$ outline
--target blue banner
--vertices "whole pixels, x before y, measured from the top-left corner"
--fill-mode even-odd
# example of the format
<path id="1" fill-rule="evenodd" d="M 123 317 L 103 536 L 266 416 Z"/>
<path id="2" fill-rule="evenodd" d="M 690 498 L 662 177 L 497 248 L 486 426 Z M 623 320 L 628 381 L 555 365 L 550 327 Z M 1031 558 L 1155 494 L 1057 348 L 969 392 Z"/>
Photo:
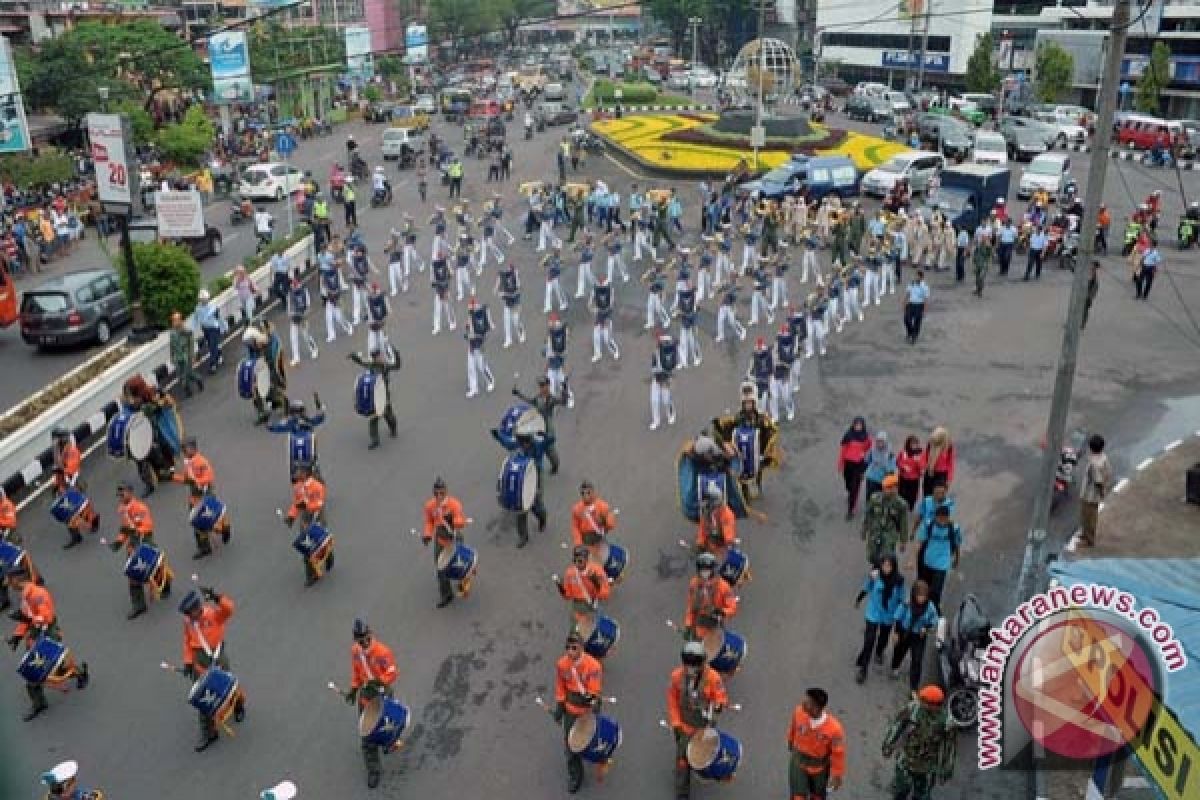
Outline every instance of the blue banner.
<path id="1" fill-rule="evenodd" d="M 906 51 L 881 51 L 881 66 L 885 68 L 906 69 L 916 69 L 919 61 L 919 53 L 910 53 Z M 924 61 L 924 71 L 929 72 L 937 72 L 948 73 L 950 65 L 950 54 L 932 54 L 926 53 Z"/>
<path id="2" fill-rule="evenodd" d="M 213 79 L 232 78 L 248 75 L 250 71 L 246 33 L 239 31 L 228 31 L 212 35 L 208 41 L 208 52 Z"/>

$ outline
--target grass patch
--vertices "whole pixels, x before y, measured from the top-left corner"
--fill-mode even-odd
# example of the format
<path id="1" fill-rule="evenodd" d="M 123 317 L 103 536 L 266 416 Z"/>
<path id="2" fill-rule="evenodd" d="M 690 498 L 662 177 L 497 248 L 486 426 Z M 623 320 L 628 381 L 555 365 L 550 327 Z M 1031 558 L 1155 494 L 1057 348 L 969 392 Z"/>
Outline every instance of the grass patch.
<path id="1" fill-rule="evenodd" d="M 622 106 L 653 105 L 672 107 L 683 107 L 696 105 L 697 101 L 689 97 L 661 92 L 656 86 L 648 82 L 616 82 L 602 78 L 595 81 L 591 90 L 582 103 L 585 108 L 612 108 L 616 105 L 615 89 L 621 89 L 622 95 L 620 102 Z"/>
<path id="2" fill-rule="evenodd" d="M 134 348 L 126 344 L 119 347 L 89 363 L 86 368 L 43 389 L 19 405 L 14 412 L 0 421 L 0 439 L 6 438 L 32 422 L 40 415 L 130 354 Z"/>

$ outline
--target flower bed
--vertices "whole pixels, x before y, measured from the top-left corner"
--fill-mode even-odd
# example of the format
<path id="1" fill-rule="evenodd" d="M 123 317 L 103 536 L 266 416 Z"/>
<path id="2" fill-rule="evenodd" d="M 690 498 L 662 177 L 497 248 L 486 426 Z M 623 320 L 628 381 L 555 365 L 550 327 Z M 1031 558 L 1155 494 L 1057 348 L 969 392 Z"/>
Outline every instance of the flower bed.
<path id="1" fill-rule="evenodd" d="M 599 121 L 591 126 L 593 131 L 650 168 L 671 172 L 694 174 L 723 174 L 733 170 L 742 160 L 749 161 L 753 158 L 748 138 L 712 131 L 709 126 L 717 118 L 712 115 L 686 113 L 630 116 Z M 866 135 L 834 129 L 819 128 L 821 138 L 807 141 L 769 139 L 766 147 L 759 151 L 759 170 L 771 169 L 787 161 L 793 152 L 803 152 L 812 155 L 845 155 L 851 158 L 859 170 L 868 170 L 908 149 L 905 145 Z"/>
<path id="2" fill-rule="evenodd" d="M 18 406 L 0 421 L 0 439 L 4 439 L 31 422 L 46 410 L 50 408 L 129 355 L 133 348 L 125 343 L 116 347 L 87 364 L 85 368 L 44 388 Z"/>

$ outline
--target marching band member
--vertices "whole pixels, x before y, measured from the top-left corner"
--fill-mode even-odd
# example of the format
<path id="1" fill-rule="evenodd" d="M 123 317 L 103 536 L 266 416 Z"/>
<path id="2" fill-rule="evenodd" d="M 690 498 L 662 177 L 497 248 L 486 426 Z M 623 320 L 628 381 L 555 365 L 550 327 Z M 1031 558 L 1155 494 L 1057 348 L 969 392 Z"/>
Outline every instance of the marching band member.
<path id="1" fill-rule="evenodd" d="M 203 496 L 212 492 L 215 479 L 215 473 L 208 459 L 199 452 L 195 437 L 190 437 L 184 441 L 184 472 L 175 474 L 173 481 L 189 484 L 189 492 L 188 509 L 193 509 Z M 210 533 L 193 529 L 197 549 L 192 558 L 201 558 L 211 554 Z M 229 543 L 232 533 L 231 525 L 226 521 L 220 531 L 223 542 Z"/>
<path id="2" fill-rule="evenodd" d="M 468 210 L 470 199 L 460 199 L 460 203 L 453 208 L 456 224 L 460 232 L 471 227 L 472 222 L 472 218 Z"/>
<path id="3" fill-rule="evenodd" d="M 746 340 L 746 329 L 738 320 L 736 314 L 737 293 L 739 289 L 736 276 L 731 274 L 729 283 L 716 287 L 721 295 L 721 299 L 717 314 L 716 335 L 714 341 L 718 343 L 724 341 L 724 332 L 728 324 L 741 340 Z"/>
<path id="4" fill-rule="evenodd" d="M 872 302 L 872 298 L 877 306 L 881 303 L 882 285 L 882 279 L 881 272 L 884 267 L 876 245 L 872 244 L 868 248 L 865 260 L 865 269 L 863 277 L 862 300 L 862 306 L 869 306 Z"/>
<path id="5" fill-rule="evenodd" d="M 551 465 L 551 474 L 557 474 L 560 466 L 560 461 L 556 446 L 556 434 L 553 422 L 554 409 L 563 404 L 561 394 L 553 392 L 551 388 L 551 381 L 545 376 L 537 378 L 538 392 L 531 397 L 524 395 L 515 385 L 511 391 L 514 396 L 536 409 L 543 420 L 545 431 L 545 446 L 544 453 Z"/>
<path id="6" fill-rule="evenodd" d="M 677 295 L 680 317 L 679 353 L 680 359 L 679 369 L 687 369 L 692 356 L 694 356 L 693 366 L 700 366 L 702 359 L 701 352 L 696 338 L 697 304 L 697 291 L 689 282 Z"/>
<path id="7" fill-rule="evenodd" d="M 651 405 L 652 419 L 649 430 L 656 430 L 660 425 L 660 407 L 666 410 L 668 425 L 674 425 L 676 417 L 675 408 L 672 401 L 670 385 L 673 372 L 678 363 L 678 346 L 666 331 L 659 333 L 656 348 L 652 354 L 651 371 L 652 375 L 651 386 Z"/>
<path id="8" fill-rule="evenodd" d="M 408 275 L 403 270 L 403 259 L 404 255 L 402 247 L 390 243 L 385 250 L 388 259 L 387 270 L 392 297 L 396 296 L 398 292 L 397 284 L 399 284 L 399 289 L 407 293 L 409 289 Z"/>
<path id="9" fill-rule="evenodd" d="M 139 476 L 143 482 L 143 497 L 149 496 L 155 489 L 160 479 L 170 479 L 180 447 L 179 431 L 182 426 L 179 420 L 173 399 L 159 388 L 151 385 L 138 373 L 126 380 L 122 388 L 121 402 L 123 410 L 142 415 L 150 422 L 153 433 L 152 445 L 144 459 L 134 459 Z"/>
<path id="10" fill-rule="evenodd" d="M 616 518 L 608 503 L 597 495 L 593 483 L 585 479 L 580 486 L 580 500 L 575 503 L 571 510 L 571 525 L 573 544 L 576 548 L 585 546 L 589 548 L 593 558 L 599 556 L 599 546 L 605 542 L 605 537 L 616 528 Z"/>
<path id="11" fill-rule="evenodd" d="M 467 295 L 472 295 L 476 292 L 470 274 L 474 249 L 474 243 L 469 233 L 464 231 L 460 233 L 458 245 L 453 250 L 455 265 L 454 273 L 455 277 L 456 301 L 461 302 L 464 296 L 464 287 Z"/>
<path id="12" fill-rule="evenodd" d="M 393 696 L 393 685 L 399 675 L 392 649 L 374 637 L 371 629 L 362 619 L 355 619 L 352 634 L 354 640 L 350 650 L 351 676 L 351 688 L 345 695 L 346 702 L 362 709 L 374 698 Z M 364 737 L 359 741 L 367 773 L 367 786 L 371 789 L 378 787 L 381 776 L 381 748 Z"/>
<path id="13" fill-rule="evenodd" d="M 651 264 L 644 273 L 640 281 L 648 287 L 645 329 L 649 330 L 657 326 L 668 327 L 670 323 L 670 316 L 662 300 L 665 284 L 664 272 L 670 269 L 671 265 L 664 266 L 663 260 L 654 256 Z"/>
<path id="14" fill-rule="evenodd" d="M 125 547 L 128 556 L 133 556 L 141 543 L 154 544 L 154 524 L 148 506 L 133 495 L 132 488 L 128 483 L 122 482 L 117 485 L 118 504 L 117 509 L 119 529 L 109 546 L 114 553 Z M 126 618 L 132 620 L 147 612 L 145 584 L 129 578 L 129 592 L 132 607 Z M 162 565 L 150 580 L 159 585 L 159 597 L 169 597 L 173 574 L 164 557 Z"/>
<path id="15" fill-rule="evenodd" d="M 504 225 L 502 221 L 503 217 L 502 196 L 501 192 L 493 192 L 493 195 L 488 212 L 492 218 L 495 228 L 506 236 L 508 245 L 511 246 L 515 241 L 515 237 Z"/>
<path id="16" fill-rule="evenodd" d="M 305 283 L 300 268 L 296 268 L 290 278 L 287 305 L 290 324 L 290 340 L 292 355 L 290 366 L 294 367 L 300 364 L 300 338 L 302 334 L 312 359 L 316 360 L 319 353 L 317 342 L 310 332 L 307 320 L 307 313 L 311 304 L 311 295 Z"/>
<path id="17" fill-rule="evenodd" d="M 506 267 L 502 267 L 498 273 L 494 292 L 500 296 L 504 304 L 503 317 L 505 340 L 503 346 L 506 350 L 512 343 L 512 335 L 515 330 L 519 342 L 524 343 L 526 338 L 526 332 L 520 318 L 521 285 L 515 264 L 510 262 Z"/>
<path id="18" fill-rule="evenodd" d="M 367 320 L 366 305 L 368 287 L 367 286 L 371 273 L 379 274 L 378 270 L 370 260 L 367 254 L 366 246 L 360 242 L 351 249 L 349 257 L 352 297 L 352 324 L 357 325 Z"/>
<path id="19" fill-rule="evenodd" d="M 769 309 L 773 312 L 779 305 L 786 306 L 788 302 L 787 282 L 786 277 L 789 266 L 786 254 L 787 242 L 780 243 L 780 248 L 775 255 L 773 274 L 771 284 L 771 294 Z"/>
<path id="20" fill-rule="evenodd" d="M 743 225 L 741 232 L 743 236 L 743 248 L 740 269 L 742 274 L 747 274 L 758 256 L 760 233 L 760 227 L 762 223 L 762 212 L 760 208 L 755 208 L 755 219 Z"/>
<path id="21" fill-rule="evenodd" d="M 194 682 L 213 666 L 229 672 L 230 665 L 225 646 L 225 626 L 235 613 L 235 604 L 229 596 L 221 594 L 211 587 L 190 590 L 181 602 L 178 610 L 184 615 L 182 654 L 182 674 Z M 195 752 L 202 752 L 218 739 L 216 721 L 202 712 L 198 712 L 199 724 L 199 738 L 194 748 Z M 235 721 L 242 722 L 245 716 L 245 695 L 238 689 L 234 710 Z"/>
<path id="22" fill-rule="evenodd" d="M 517 433 L 513 439 L 507 441 L 502 437 L 497 429 L 493 428 L 490 435 L 509 452 L 519 453 L 533 462 L 536 470 L 537 483 L 533 503 L 529 511 L 520 511 L 516 513 L 516 524 L 518 536 L 518 548 L 524 548 L 529 543 L 528 528 L 528 518 L 530 511 L 537 520 L 539 532 L 545 531 L 547 523 L 547 514 L 543 498 L 544 478 L 543 459 L 552 442 L 544 432 L 533 434 Z"/>
<path id="23" fill-rule="evenodd" d="M 819 243 L 815 233 L 811 228 L 806 228 L 802 234 L 804 249 L 802 257 L 802 271 L 800 282 L 807 284 L 810 268 L 816 281 L 821 281 L 821 276 L 816 255 Z"/>
<path id="24" fill-rule="evenodd" d="M 725 223 L 715 237 L 717 248 L 716 265 L 711 296 L 716 298 L 717 288 L 724 283 L 726 276 L 733 277 L 735 270 L 732 258 L 733 238 L 733 231 L 731 223 Z"/>
<path id="25" fill-rule="evenodd" d="M 839 312 L 843 292 L 842 265 L 836 261 L 832 265 L 826 290 L 827 301 L 825 323 L 825 329 L 828 333 L 836 324 L 836 332 L 841 332 L 843 328 L 843 322 Z"/>
<path id="26" fill-rule="evenodd" d="M 400 359 L 393 354 L 393 358 L 389 360 L 377 346 L 370 351 L 370 361 L 365 360 L 357 353 L 351 353 L 346 357 L 359 366 L 376 374 L 383 383 L 385 388 L 386 403 L 382 415 L 372 414 L 368 419 L 368 429 L 370 442 L 367 448 L 373 450 L 380 446 L 379 426 L 380 415 L 387 424 L 390 438 L 397 438 L 397 420 L 392 407 L 392 395 L 390 385 L 390 374 L 400 368 Z"/>
<path id="27" fill-rule="evenodd" d="M 303 463 L 309 465 L 315 475 L 320 475 L 315 428 L 325 422 L 325 412 L 318 395 L 314 393 L 314 397 L 317 413 L 310 417 L 306 413 L 306 406 L 302 401 L 294 400 L 288 402 L 288 417 L 278 423 L 268 424 L 267 430 L 272 433 L 287 433 L 289 437 L 289 481 L 295 481 L 298 466 Z"/>
<path id="28" fill-rule="evenodd" d="M 574 395 L 568 384 L 568 379 L 565 369 L 565 361 L 569 334 L 565 324 L 556 313 L 550 313 L 547 330 L 547 341 L 543 351 L 547 359 L 546 372 L 550 393 L 561 399 L 565 394 L 565 403 L 568 408 L 574 408 Z"/>
<path id="29" fill-rule="evenodd" d="M 497 200 L 493 200 L 485 206 L 485 212 L 479 221 L 482 233 L 479 249 L 479 256 L 476 267 L 476 274 L 481 275 L 485 267 L 489 252 L 494 255 L 498 265 L 503 265 L 505 261 L 505 255 L 495 242 L 496 223 L 497 219 L 493 214 L 492 209 Z"/>
<path id="30" fill-rule="evenodd" d="M 798 350 L 798 343 L 789 321 L 784 321 L 776 335 L 774 369 L 770 390 L 770 413 L 773 419 L 779 420 L 779 406 L 782 401 L 789 421 L 794 420 L 795 412 L 792 378 L 796 369 Z"/>
<path id="31" fill-rule="evenodd" d="M 696 574 L 689 582 L 687 603 L 684 620 L 686 638 L 693 641 L 702 641 L 714 629 L 721 627 L 723 620 L 736 614 L 738 599 L 726 580 L 717 573 L 718 559 L 710 552 L 701 552 L 696 559 Z"/>
<path id="32" fill-rule="evenodd" d="M 604 242 L 607 253 L 606 270 L 606 276 L 609 283 L 613 281 L 614 267 L 620 273 L 622 281 L 626 283 L 630 280 L 622 254 L 623 244 L 619 233 L 611 232 L 606 235 Z"/>
<path id="33" fill-rule="evenodd" d="M 771 257 L 763 255 L 758 257 L 752 272 L 753 289 L 751 297 L 751 316 L 749 325 L 753 326 L 758 325 L 760 312 L 764 315 L 766 324 L 770 325 L 774 323 L 774 315 L 767 300 L 766 293 L 769 287 L 771 279 L 766 266 Z"/>
<path id="34" fill-rule="evenodd" d="M 686 800 L 690 797 L 691 769 L 687 757 L 687 747 L 693 735 L 703 728 L 713 725 L 715 717 L 729 702 L 721 676 L 706 663 L 707 659 L 703 643 L 696 641 L 684 643 L 681 654 L 681 665 L 672 671 L 667 692 L 668 721 L 675 736 L 676 754 L 674 777 L 676 800 Z"/>
<path id="35" fill-rule="evenodd" d="M 737 538 L 735 513 L 725 502 L 724 492 L 714 484 L 710 484 L 705 490 L 702 500 L 695 544 L 696 552 L 701 553 L 711 553 L 720 562 L 724 562 L 728 551 L 736 546 Z"/>
<path id="36" fill-rule="evenodd" d="M 456 327 L 456 321 L 453 308 L 448 298 L 450 279 L 450 271 L 447 263 L 445 250 L 438 250 L 431 262 L 430 273 L 431 285 L 434 293 L 433 302 L 433 325 L 432 334 L 437 336 L 441 329 L 441 321 L 444 314 L 449 330 L 453 331 Z"/>
<path id="37" fill-rule="evenodd" d="M 404 276 L 406 280 L 415 268 L 415 272 L 423 272 L 425 268 L 425 263 L 416 250 L 417 231 L 411 216 L 407 212 L 404 216 L 404 227 L 402 231 L 403 243 L 403 254 Z"/>
<path id="38" fill-rule="evenodd" d="M 897 281 L 903 258 L 906 244 L 902 221 L 898 217 L 889 230 L 884 245 L 886 249 L 881 280 L 880 294 L 895 294 Z"/>
<path id="39" fill-rule="evenodd" d="M 255 391 L 252 401 L 258 415 L 254 425 L 263 425 L 269 422 L 272 411 L 286 409 L 287 401 L 285 393 L 287 385 L 282 346 L 269 321 L 261 319 L 246 329 L 243 335 L 243 343 L 246 347 L 249 356 L 262 359 L 268 367 L 269 379 L 268 398 L 261 398 Z"/>
<path id="40" fill-rule="evenodd" d="M 701 302 L 711 294 L 715 297 L 714 291 L 713 268 L 716 261 L 713 236 L 703 235 L 697 271 L 696 290 L 698 298 Z"/>
<path id="41" fill-rule="evenodd" d="M 430 217 L 428 225 L 433 226 L 433 234 L 431 241 L 430 259 L 431 263 L 449 250 L 449 243 L 447 239 L 447 228 L 445 216 L 445 207 L 436 204 L 434 213 Z"/>
<path id="42" fill-rule="evenodd" d="M 546 273 L 546 280 L 543 313 L 551 314 L 552 299 L 557 298 L 560 312 L 566 310 L 568 303 L 560 281 L 562 272 L 561 245 L 552 249 L 552 251 L 542 259 L 542 267 Z"/>
<path id="43" fill-rule="evenodd" d="M 821 688 L 808 688 L 804 698 L 793 712 L 787 738 L 790 753 L 789 770 L 789 789 L 791 797 L 804 799 L 826 797 L 830 791 L 836 792 L 842 786 L 845 769 L 845 734 L 841 722 L 831 713 L 827 713 L 828 693 Z"/>
<path id="44" fill-rule="evenodd" d="M 593 268 L 593 264 L 595 253 L 591 232 L 585 232 L 581 242 L 575 249 L 581 254 L 577 277 L 577 288 L 574 297 L 579 300 L 584 297 L 586 291 L 596 284 L 596 278 Z M 611 275 L 608 280 L 611 281 Z"/>
<path id="45" fill-rule="evenodd" d="M 826 319 L 828 314 L 828 301 L 825 296 L 825 287 L 819 285 L 816 292 L 810 293 L 807 299 L 807 304 L 811 334 L 806 340 L 806 347 L 805 358 L 812 358 L 814 351 L 814 345 L 821 356 L 826 355 L 826 342 L 828 331 Z"/>
<path id="46" fill-rule="evenodd" d="M 8 583 L 21 600 L 18 610 L 10 616 L 17 623 L 6 643 L 15 652 L 23 641 L 27 650 L 32 649 L 42 636 L 61 642 L 62 638 L 53 598 L 48 589 L 36 583 L 28 564 L 21 564 L 10 567 L 7 572 Z M 74 659 L 70 659 L 46 680 L 53 685 L 60 685 L 73 676 L 78 689 L 86 688 L 89 678 L 87 662 L 83 662 L 76 668 Z M 24 722 L 30 721 L 48 709 L 44 684 L 26 682 L 26 690 L 31 703 L 30 709 L 23 717 Z"/>
<path id="47" fill-rule="evenodd" d="M 752 381 L 755 387 L 758 405 L 762 407 L 767 407 L 771 394 L 771 385 L 775 370 L 772 352 L 768 346 L 764 337 L 757 337 L 749 366 L 746 373 L 747 380 Z"/>
<path id="48" fill-rule="evenodd" d="M 571 565 L 567 567 L 562 578 L 554 574 L 553 580 L 560 595 L 568 601 L 571 618 L 572 630 L 596 613 L 600 602 L 608 601 L 611 591 L 610 581 L 602 566 L 590 559 L 591 552 L 588 547 L 583 545 L 574 547 Z"/>
<path id="49" fill-rule="evenodd" d="M 553 229 L 554 215 L 555 213 L 552 205 L 548 207 L 544 205 L 538 215 L 540 221 L 538 239 L 537 252 L 543 252 L 549 244 L 557 249 L 561 247 L 561 239 L 554 234 Z"/>
<path id="50" fill-rule="evenodd" d="M 432 540 L 435 544 L 434 561 L 437 578 L 439 595 L 438 608 L 443 608 L 453 601 L 454 594 L 450 579 L 437 568 L 442 551 L 448 547 L 453 547 L 456 541 L 462 539 L 462 532 L 468 524 L 461 502 L 448 494 L 446 483 L 439 475 L 433 485 L 433 496 L 424 504 L 424 527 L 421 540 L 427 547 Z"/>
<path id="51" fill-rule="evenodd" d="M 674 288 L 674 296 L 669 312 L 672 317 L 678 313 L 679 297 L 679 292 L 691 283 L 690 248 L 681 246 L 677 248 L 679 255 L 678 260 L 675 264 L 676 278 Z"/>
<path id="52" fill-rule="evenodd" d="M 487 382 L 486 390 L 492 392 L 495 386 L 493 374 L 483 349 L 487 335 L 494 327 L 488 306 L 479 304 L 473 294 L 469 299 L 466 326 L 463 337 L 468 341 L 467 366 L 467 380 L 468 390 L 465 396 L 469 399 L 478 395 L 478 379 L 481 375 Z"/>
<path id="53" fill-rule="evenodd" d="M 794 307 L 790 307 L 786 316 L 788 329 L 794 338 L 794 359 L 791 363 L 789 382 L 790 393 L 794 394 L 799 391 L 799 383 L 803 360 L 799 356 L 801 342 L 804 342 L 807 348 L 808 332 L 808 317 L 805 306 L 802 304 Z"/>
<path id="54" fill-rule="evenodd" d="M 846 267 L 843 271 L 843 277 L 845 285 L 844 311 L 843 322 L 850 322 L 854 316 L 861 322 L 864 318 L 860 296 L 860 291 L 864 278 L 862 266 L 857 262 Z"/>
<path id="55" fill-rule="evenodd" d="M 573 632 L 567 636 L 564 655 L 557 660 L 555 670 L 555 693 L 556 707 L 552 713 L 556 722 L 562 722 L 565 742 L 576 719 L 599 709 L 603 700 L 602 695 L 603 668 L 598 660 L 583 651 L 583 641 L 577 633 Z M 575 794 L 581 788 L 584 778 L 583 760 L 581 756 L 574 753 L 567 746 L 568 793 Z"/>
<path id="56" fill-rule="evenodd" d="M 83 490 L 80 475 L 82 456 L 70 430 L 62 426 L 55 426 L 52 431 L 53 476 L 56 499 L 70 489 Z M 80 527 L 87 524 L 93 534 L 98 530 L 100 518 L 91 502 L 85 502 L 79 513 L 67 522 L 69 538 L 62 548 L 69 549 L 83 542 Z"/>
<path id="57" fill-rule="evenodd" d="M 16 529 L 18 523 L 16 507 L 2 486 L 0 486 L 0 542 L 20 546 L 23 542 L 22 538 Z M 8 591 L 7 582 L 0 577 L 0 611 L 8 609 L 11 605 L 11 599 Z M 5 570 L 11 565 L 0 563 L 0 570 Z"/>
<path id="58" fill-rule="evenodd" d="M 656 251 L 650 237 L 650 225 L 645 219 L 642 211 L 636 211 L 631 214 L 631 226 L 634 231 L 634 252 L 633 259 L 636 263 L 643 259 L 643 251 L 648 251 L 651 259 L 656 259 Z"/>
<path id="59" fill-rule="evenodd" d="M 377 282 L 372 282 L 368 289 L 365 314 L 368 329 L 367 334 L 367 348 L 368 352 L 380 351 L 384 356 L 389 363 L 395 362 L 396 354 L 389 341 L 385 331 L 385 324 L 391 309 L 390 302 Z"/>
<path id="60" fill-rule="evenodd" d="M 614 360 L 619 360 L 620 354 L 619 347 L 613 335 L 613 290 L 607 280 L 601 280 L 594 285 L 589 303 L 589 308 L 594 314 L 593 343 L 593 363 L 600 361 L 603 347 L 607 347 Z"/>
<path id="61" fill-rule="evenodd" d="M 340 306 L 340 299 L 345 287 L 345 282 L 338 264 L 331 250 L 327 249 L 319 257 L 318 264 L 320 295 L 325 307 L 325 317 L 327 333 L 327 342 L 332 342 L 336 339 L 338 326 L 349 336 L 353 334 L 353 325 L 345 319 Z"/>
<path id="62" fill-rule="evenodd" d="M 44 773 L 40 776 L 40 781 L 47 789 L 46 800 L 104 800 L 104 795 L 102 791 L 84 789 L 79 786 L 77 778 L 78 770 L 78 764 L 74 761 L 66 761 L 57 765 L 51 770 Z"/>

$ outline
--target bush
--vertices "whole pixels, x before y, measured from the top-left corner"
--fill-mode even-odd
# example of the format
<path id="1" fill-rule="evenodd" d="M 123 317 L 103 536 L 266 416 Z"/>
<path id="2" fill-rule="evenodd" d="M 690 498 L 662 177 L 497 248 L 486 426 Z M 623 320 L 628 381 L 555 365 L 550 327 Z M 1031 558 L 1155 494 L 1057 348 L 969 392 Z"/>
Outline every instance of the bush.
<path id="1" fill-rule="evenodd" d="M 158 133 L 158 145 L 166 160 L 181 166 L 199 166 L 203 157 L 212 145 L 215 135 L 215 127 L 208 118 L 203 107 L 196 105 L 188 109 L 182 122 L 165 127 Z"/>
<path id="2" fill-rule="evenodd" d="M 593 101 L 598 104 L 615 104 L 614 90 L 619 87 L 622 91 L 621 103 L 627 105 L 653 104 L 658 96 L 658 92 L 653 85 L 646 82 L 614 84 L 610 79 L 598 79 L 594 84 L 592 94 Z"/>
<path id="3" fill-rule="evenodd" d="M 367 101 L 373 103 L 379 102 L 382 98 L 382 91 L 378 85 L 370 84 L 364 88 L 364 96 Z"/>
<path id="4" fill-rule="evenodd" d="M 15 155 L 6 155 L 0 158 L 0 179 L 22 188 L 38 187 L 69 181 L 74 175 L 74 163 L 68 155 L 54 150 L 44 149 L 41 155 L 34 157 L 25 154 Z"/>
<path id="5" fill-rule="evenodd" d="M 159 243 L 133 243 L 133 257 L 137 270 L 142 306 L 148 324 L 158 327 L 166 327 L 173 312 L 178 311 L 186 317 L 194 310 L 201 285 L 201 276 L 199 266 L 188 250 L 180 245 Z M 127 265 L 122 257 L 118 262 L 121 284 L 127 296 L 129 292 Z"/>

